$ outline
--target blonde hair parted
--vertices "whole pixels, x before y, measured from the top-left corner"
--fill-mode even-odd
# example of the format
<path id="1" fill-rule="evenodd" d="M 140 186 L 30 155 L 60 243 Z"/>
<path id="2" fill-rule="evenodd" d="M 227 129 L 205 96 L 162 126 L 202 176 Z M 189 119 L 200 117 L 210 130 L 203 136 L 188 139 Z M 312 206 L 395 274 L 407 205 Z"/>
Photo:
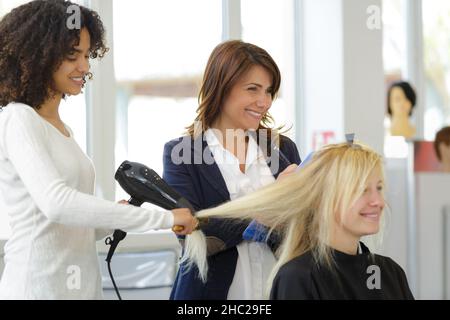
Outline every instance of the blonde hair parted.
<path id="1" fill-rule="evenodd" d="M 271 284 L 280 267 L 294 258 L 311 250 L 317 262 L 332 266 L 333 261 L 329 245 L 337 215 L 345 214 L 363 193 L 370 175 L 376 168 L 380 172 L 384 181 L 383 167 L 381 156 L 368 147 L 361 144 L 350 144 L 345 143 L 329 145 L 324 147 L 315 153 L 310 161 L 296 173 L 289 175 L 283 179 L 245 196 L 212 209 L 204 210 L 197 213 L 198 218 L 216 217 L 245 219 L 256 219 L 261 223 L 270 227 L 270 233 L 275 230 L 283 235 L 283 240 L 277 252 L 278 260 L 269 279 L 268 292 L 270 292 Z M 182 261 L 197 265 L 201 279 L 206 282 L 208 269 L 206 255 L 206 242 L 205 237 L 201 231 L 195 231 L 186 238 L 184 254 Z"/>

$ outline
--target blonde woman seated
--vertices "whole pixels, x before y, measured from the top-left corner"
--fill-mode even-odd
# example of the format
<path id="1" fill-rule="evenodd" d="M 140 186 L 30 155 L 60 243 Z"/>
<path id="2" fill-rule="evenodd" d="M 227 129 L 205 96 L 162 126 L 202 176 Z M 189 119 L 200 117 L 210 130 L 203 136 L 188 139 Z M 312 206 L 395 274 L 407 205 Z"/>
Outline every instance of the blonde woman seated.
<path id="1" fill-rule="evenodd" d="M 198 219 L 216 216 L 230 218 L 255 219 L 270 228 L 270 232 L 278 229 L 284 233 L 284 239 L 277 253 L 278 259 L 266 288 L 267 295 L 272 299 L 414 299 L 402 268 L 390 258 L 370 253 L 368 248 L 360 241 L 361 237 L 378 233 L 385 203 L 383 194 L 384 178 L 382 159 L 377 153 L 365 146 L 351 142 L 327 146 L 316 152 L 308 163 L 296 173 L 258 191 L 213 209 L 198 212 Z M 206 261 L 206 245 L 201 231 L 197 231 L 187 238 L 184 258 L 199 267 L 201 278 L 206 276 L 208 268 Z"/>

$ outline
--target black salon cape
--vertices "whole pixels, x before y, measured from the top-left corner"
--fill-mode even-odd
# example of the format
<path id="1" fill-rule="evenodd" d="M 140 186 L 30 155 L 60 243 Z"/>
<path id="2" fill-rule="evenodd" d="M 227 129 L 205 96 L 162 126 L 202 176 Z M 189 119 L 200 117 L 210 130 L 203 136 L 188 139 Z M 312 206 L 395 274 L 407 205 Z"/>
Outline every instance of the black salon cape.
<path id="1" fill-rule="evenodd" d="M 406 276 L 402 268 L 390 258 L 378 255 L 371 254 L 368 248 L 361 242 L 362 253 L 355 255 L 350 255 L 333 250 L 333 255 L 336 262 L 335 270 L 317 264 L 310 251 L 290 261 L 280 268 L 274 280 L 270 296 L 271 300 L 292 300 L 296 299 L 319 300 L 336 300 L 359 299 L 363 300 L 382 299 L 414 299 L 407 282 Z M 377 273 L 381 281 L 376 282 Z M 374 267 L 370 266 L 379 266 L 378 273 Z"/>

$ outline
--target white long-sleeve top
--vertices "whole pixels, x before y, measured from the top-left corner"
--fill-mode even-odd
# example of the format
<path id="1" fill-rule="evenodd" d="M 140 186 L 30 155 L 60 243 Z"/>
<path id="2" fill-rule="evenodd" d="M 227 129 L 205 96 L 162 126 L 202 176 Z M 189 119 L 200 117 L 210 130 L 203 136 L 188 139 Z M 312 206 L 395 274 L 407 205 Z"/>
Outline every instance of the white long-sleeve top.
<path id="1" fill-rule="evenodd" d="M 13 103 L 3 108 L 0 115 L 0 210 L 9 217 L 12 234 L 5 247 L 5 267 L 0 284 L 0 299 L 102 299 L 101 278 L 96 249 L 96 238 L 107 235 L 102 229 L 119 229 L 132 232 L 144 232 L 152 229 L 169 228 L 173 227 L 173 214 L 169 211 L 151 210 L 107 201 L 92 196 L 94 189 L 95 175 L 92 163 L 75 142 L 69 128 L 70 137 L 65 136 L 30 107 L 23 104 Z"/>
<path id="2" fill-rule="evenodd" d="M 251 135 L 250 137 L 247 149 L 245 169 L 245 173 L 242 173 L 239 166 L 239 161 L 234 155 L 224 148 L 215 135 L 212 129 L 208 129 L 205 133 L 205 138 L 223 177 L 230 195 L 230 199 L 233 200 L 257 190 L 262 187 L 274 182 L 275 180 L 268 166 L 261 150 Z M 264 294 L 267 282 L 271 271 L 276 261 L 274 256 L 271 250 L 266 243 L 248 241 L 243 241 L 237 245 L 238 257 L 237 263 L 233 280 L 228 292 L 227 300 L 260 300 L 264 299 Z"/>

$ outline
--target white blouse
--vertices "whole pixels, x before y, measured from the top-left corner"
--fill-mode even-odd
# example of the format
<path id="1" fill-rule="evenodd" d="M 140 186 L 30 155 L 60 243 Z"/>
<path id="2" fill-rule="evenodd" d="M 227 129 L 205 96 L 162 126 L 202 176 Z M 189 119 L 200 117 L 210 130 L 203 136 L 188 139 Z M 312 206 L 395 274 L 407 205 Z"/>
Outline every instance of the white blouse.
<path id="1" fill-rule="evenodd" d="M 210 129 L 205 132 L 205 138 L 223 177 L 230 195 L 231 200 L 241 197 L 275 181 L 261 150 L 251 135 L 249 141 L 247 151 L 245 169 L 245 173 L 242 173 L 239 166 L 239 161 L 234 155 L 224 148 L 215 135 L 213 130 Z M 237 246 L 238 254 L 238 259 L 234 277 L 228 293 L 228 300 L 260 300 L 264 299 L 264 293 L 270 272 L 276 261 L 274 256 L 267 244 L 263 243 L 248 241 L 244 241 Z"/>
<path id="2" fill-rule="evenodd" d="M 12 234 L 5 247 L 5 267 L 0 284 L 0 299 L 102 299 L 101 279 L 96 248 L 96 240 L 104 237 L 108 232 L 103 229 L 120 229 L 133 232 L 144 232 L 152 229 L 169 228 L 173 226 L 173 215 L 170 211 L 151 210 L 107 201 L 93 196 L 95 177 L 94 169 L 90 159 L 84 154 L 75 141 L 69 128 L 70 137 L 66 137 L 28 105 L 15 103 L 7 106 L 0 110 L 0 203 L 1 213 L 9 216 Z"/>

